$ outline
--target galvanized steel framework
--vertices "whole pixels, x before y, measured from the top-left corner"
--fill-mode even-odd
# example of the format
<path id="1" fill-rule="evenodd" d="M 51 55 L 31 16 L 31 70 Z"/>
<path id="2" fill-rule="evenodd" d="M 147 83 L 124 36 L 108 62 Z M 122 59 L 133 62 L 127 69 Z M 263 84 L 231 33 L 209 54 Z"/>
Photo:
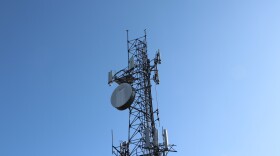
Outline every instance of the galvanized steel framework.
<path id="1" fill-rule="evenodd" d="M 128 61 L 128 67 L 125 68 L 113 75 L 113 81 L 119 84 L 124 83 L 128 83 L 132 85 L 136 94 L 134 101 L 129 108 L 129 124 L 128 141 L 123 142 L 118 146 L 113 146 L 112 153 L 117 156 L 166 156 L 170 152 L 177 152 L 172 148 L 176 145 L 171 145 L 165 146 L 164 143 L 158 143 L 158 133 L 155 124 L 159 122 L 158 112 L 159 113 L 158 109 L 154 110 L 152 102 L 151 86 L 151 80 L 154 80 L 155 84 L 159 84 L 158 73 L 157 65 L 160 64 L 159 52 L 154 59 L 148 60 L 147 49 L 146 30 L 145 35 L 142 37 L 131 40 L 129 40 L 127 35 Z M 153 77 L 150 76 L 154 73 Z M 131 66 L 131 62 L 134 62 Z"/>

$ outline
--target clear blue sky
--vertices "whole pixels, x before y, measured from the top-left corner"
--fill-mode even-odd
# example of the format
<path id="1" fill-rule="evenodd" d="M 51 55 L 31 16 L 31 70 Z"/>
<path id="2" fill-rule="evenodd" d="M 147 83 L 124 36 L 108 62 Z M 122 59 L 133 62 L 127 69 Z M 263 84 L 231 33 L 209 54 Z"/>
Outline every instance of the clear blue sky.
<path id="1" fill-rule="evenodd" d="M 127 139 L 128 111 L 119 112 L 110 105 L 110 96 L 116 85 L 109 87 L 107 83 L 107 72 L 112 69 L 117 70 L 125 67 L 127 61 L 125 29 L 129 29 L 131 38 L 143 35 L 143 30 L 147 28 L 148 38 L 148 53 L 153 57 L 157 49 L 162 49 L 162 64 L 160 68 L 161 85 L 157 86 L 161 125 L 169 129 L 170 143 L 177 144 L 178 153 L 169 154 L 175 156 L 280 156 L 280 150 L 280 9 L 280 2 L 268 0 L 184 0 L 180 1 L 148 0 L 137 1 L 133 0 L 120 1 L 96 0 L 1 0 L 0 5 L 0 156 L 104 156 L 111 155 L 111 128 L 115 133 L 115 143 Z"/>

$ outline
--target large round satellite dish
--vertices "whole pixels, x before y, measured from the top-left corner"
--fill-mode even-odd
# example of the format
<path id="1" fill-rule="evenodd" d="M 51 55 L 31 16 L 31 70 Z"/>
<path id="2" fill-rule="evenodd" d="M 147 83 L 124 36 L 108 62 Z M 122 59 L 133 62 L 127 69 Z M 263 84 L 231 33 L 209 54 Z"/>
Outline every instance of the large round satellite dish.
<path id="1" fill-rule="evenodd" d="M 112 106 L 118 109 L 119 110 L 123 110 L 127 109 L 131 105 L 134 100 L 135 96 L 135 92 L 130 84 L 126 83 L 122 83 L 116 88 L 112 94 L 111 98 L 111 102 Z"/>

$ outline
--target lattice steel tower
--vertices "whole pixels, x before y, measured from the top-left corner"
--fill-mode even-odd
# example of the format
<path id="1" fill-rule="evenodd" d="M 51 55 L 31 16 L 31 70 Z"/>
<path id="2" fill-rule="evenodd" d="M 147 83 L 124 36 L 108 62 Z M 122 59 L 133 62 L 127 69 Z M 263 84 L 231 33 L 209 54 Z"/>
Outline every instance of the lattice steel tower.
<path id="1" fill-rule="evenodd" d="M 116 156 L 166 156 L 170 152 L 176 152 L 173 147 L 176 146 L 168 143 L 168 135 L 166 129 L 162 129 L 162 136 L 163 142 L 159 144 L 159 137 L 158 132 L 159 120 L 158 116 L 159 112 L 158 108 L 154 109 L 152 104 L 151 83 L 152 79 L 156 85 L 159 84 L 158 68 L 158 64 L 161 64 L 160 53 L 158 50 L 154 59 L 150 60 L 147 54 L 147 49 L 146 30 L 144 36 L 131 40 L 128 39 L 128 30 L 127 33 L 128 66 L 125 68 L 115 73 L 110 70 L 108 77 L 108 84 L 115 82 L 120 85 L 114 90 L 111 99 L 112 105 L 119 110 L 129 109 L 129 123 L 128 140 L 121 143 L 117 146 L 112 145 L 112 154 Z"/>

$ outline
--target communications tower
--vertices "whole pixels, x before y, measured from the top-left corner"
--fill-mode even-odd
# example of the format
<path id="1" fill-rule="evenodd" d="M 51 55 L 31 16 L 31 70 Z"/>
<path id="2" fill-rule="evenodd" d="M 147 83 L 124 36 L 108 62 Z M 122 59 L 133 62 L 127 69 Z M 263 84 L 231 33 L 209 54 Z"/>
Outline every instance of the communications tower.
<path id="1" fill-rule="evenodd" d="M 159 124 L 159 118 L 158 116 L 159 112 L 158 108 L 154 109 L 152 102 L 151 86 L 152 88 L 151 79 L 157 86 L 159 83 L 158 64 L 161 64 L 160 52 L 158 50 L 154 59 L 150 60 L 147 54 L 147 45 L 146 30 L 144 36 L 135 39 L 129 40 L 127 30 L 127 40 L 128 62 L 128 66 L 117 72 L 110 71 L 108 75 L 108 83 L 109 85 L 114 82 L 118 84 L 118 86 L 114 91 L 111 97 L 111 103 L 116 109 L 121 110 L 128 109 L 129 114 L 128 135 L 128 140 L 122 142 L 116 146 L 112 145 L 112 154 L 116 156 L 165 156 L 170 152 L 176 152 L 173 147 L 176 146 L 168 143 L 168 134 L 166 129 L 162 129 L 162 136 L 163 142 L 159 142 L 159 134 L 158 130 Z"/>

